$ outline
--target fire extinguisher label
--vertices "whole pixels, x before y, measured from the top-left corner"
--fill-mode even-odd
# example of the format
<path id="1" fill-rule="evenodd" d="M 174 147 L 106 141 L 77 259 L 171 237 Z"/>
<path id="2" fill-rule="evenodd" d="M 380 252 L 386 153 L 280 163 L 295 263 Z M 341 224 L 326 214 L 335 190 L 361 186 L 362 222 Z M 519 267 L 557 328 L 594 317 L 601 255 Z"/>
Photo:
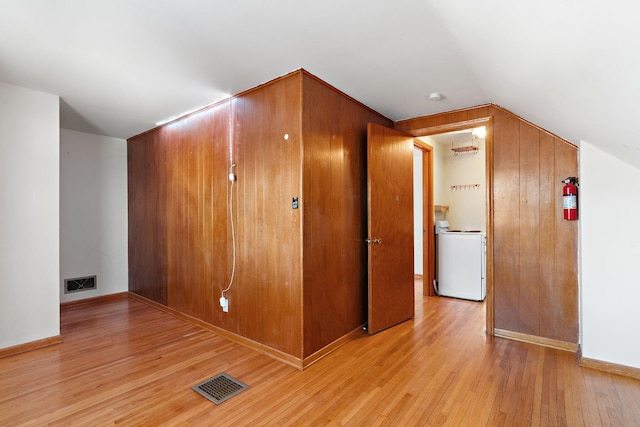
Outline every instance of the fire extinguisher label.
<path id="1" fill-rule="evenodd" d="M 564 196 L 563 197 L 563 209 L 576 209 L 577 207 L 577 199 L 576 195 L 566 195 Z"/>

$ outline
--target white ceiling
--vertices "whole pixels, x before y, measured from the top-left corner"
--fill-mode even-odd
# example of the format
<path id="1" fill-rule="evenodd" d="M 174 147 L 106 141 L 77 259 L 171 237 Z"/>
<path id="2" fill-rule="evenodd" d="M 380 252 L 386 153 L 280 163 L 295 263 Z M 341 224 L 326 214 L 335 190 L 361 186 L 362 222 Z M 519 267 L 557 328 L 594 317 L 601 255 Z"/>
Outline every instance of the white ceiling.
<path id="1" fill-rule="evenodd" d="M 493 102 L 574 143 L 585 140 L 640 168 L 640 27 L 638 20 L 639 3 L 626 0 L 538 0 L 534 1 L 492 0 L 479 1 L 457 0 L 230 0 L 0 0 L 0 80 L 61 96 L 61 127 L 125 139 L 153 127 L 159 120 L 242 91 L 302 67 L 393 120 Z M 429 101 L 427 95 L 436 90 L 446 97 L 440 102 Z"/>

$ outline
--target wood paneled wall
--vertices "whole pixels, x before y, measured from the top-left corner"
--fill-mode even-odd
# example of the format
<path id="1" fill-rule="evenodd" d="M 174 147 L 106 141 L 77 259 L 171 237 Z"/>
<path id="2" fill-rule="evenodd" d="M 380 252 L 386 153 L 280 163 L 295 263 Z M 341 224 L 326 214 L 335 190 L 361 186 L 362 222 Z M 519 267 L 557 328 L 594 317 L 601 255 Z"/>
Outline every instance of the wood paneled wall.
<path id="1" fill-rule="evenodd" d="M 367 248 L 364 242 L 367 236 L 366 187 L 366 157 L 367 123 L 375 123 L 391 127 L 394 123 L 310 75 L 304 74 L 303 111 L 304 154 L 303 158 L 304 232 L 304 356 L 309 356 L 346 333 L 360 327 L 366 322 L 367 296 Z"/>
<path id="2" fill-rule="evenodd" d="M 300 74 L 294 74 L 238 96 L 234 101 L 233 134 L 233 162 L 237 164 L 236 222 L 237 256 L 236 282 L 229 293 L 231 316 L 224 316 L 222 326 L 228 330 L 302 359 L 301 209 L 292 209 L 292 197 L 301 197 L 300 160 L 302 139 L 300 118 L 302 83 Z"/>
<path id="3" fill-rule="evenodd" d="M 128 153 L 128 238 L 129 290 L 160 303 L 167 304 L 167 291 L 166 212 L 166 186 L 157 184 L 166 182 L 166 164 L 165 145 L 155 132 L 141 135 L 132 144 L 130 140 L 127 145 Z"/>
<path id="4" fill-rule="evenodd" d="M 573 344 L 578 343 L 578 289 L 577 250 L 578 222 L 563 220 L 562 205 L 562 179 L 578 174 L 577 147 L 495 105 L 478 107 L 396 122 L 395 128 L 417 136 L 439 127 L 492 116 L 493 129 L 489 130 L 492 137 L 492 198 L 490 209 L 493 246 L 493 273 L 494 327 L 501 330 Z"/>
<path id="5" fill-rule="evenodd" d="M 293 75 L 235 97 L 231 100 L 129 139 L 130 243 L 130 290 L 178 311 L 301 359 L 302 338 L 301 240 L 300 210 L 291 210 L 291 197 L 300 194 L 300 117 L 301 77 Z M 229 209 L 231 185 L 228 176 L 231 164 L 237 164 L 233 171 L 238 176 L 233 188 L 233 208 L 236 244 L 236 269 L 233 283 L 226 296 L 229 300 L 229 313 L 224 313 L 219 304 L 220 293 L 229 285 L 233 259 L 232 234 Z"/>
<path id="6" fill-rule="evenodd" d="M 165 172 L 164 181 L 159 181 L 155 184 L 166 189 L 166 209 L 158 214 L 166 216 L 166 264 L 167 306 L 208 322 L 215 322 L 222 316 L 213 309 L 220 296 L 220 289 L 228 279 L 229 255 L 227 240 L 228 232 L 228 217 L 225 212 L 227 195 L 228 146 L 219 141 L 226 141 L 229 104 L 223 104 L 158 129 L 157 136 L 163 142 L 165 157 Z"/>
<path id="7" fill-rule="evenodd" d="M 129 139 L 129 206 L 130 286 L 131 291 L 253 342 L 291 356 L 304 367 L 304 359 L 361 326 L 366 320 L 366 196 L 366 126 L 369 121 L 392 126 L 392 122 L 303 71 L 303 69 L 238 95 L 231 100 Z M 236 249 L 236 276 L 229 293 L 229 313 L 223 313 L 217 301 L 229 281 L 232 262 L 232 232 L 229 219 L 229 167 L 234 162 L 237 181 L 233 188 Z M 299 209 L 292 208 L 292 198 L 298 197 Z"/>
<path id="8" fill-rule="evenodd" d="M 228 104 L 223 104 L 129 139 L 128 144 L 129 229 L 129 287 L 131 291 L 190 315 L 212 323 L 215 319 L 212 304 L 220 294 L 218 290 L 227 278 L 228 263 L 227 237 L 228 231 L 226 209 L 227 187 L 227 155 Z"/>

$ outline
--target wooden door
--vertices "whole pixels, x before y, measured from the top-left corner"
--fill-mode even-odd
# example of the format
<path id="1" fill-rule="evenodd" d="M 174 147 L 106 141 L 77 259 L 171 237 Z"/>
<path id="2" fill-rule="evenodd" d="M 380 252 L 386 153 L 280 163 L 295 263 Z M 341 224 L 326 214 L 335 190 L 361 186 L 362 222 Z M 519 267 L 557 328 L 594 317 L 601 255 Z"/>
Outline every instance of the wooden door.
<path id="1" fill-rule="evenodd" d="M 368 127 L 367 158 L 368 258 L 368 332 L 372 334 L 412 318 L 414 314 L 413 202 L 413 137 L 397 131 L 370 123 Z"/>

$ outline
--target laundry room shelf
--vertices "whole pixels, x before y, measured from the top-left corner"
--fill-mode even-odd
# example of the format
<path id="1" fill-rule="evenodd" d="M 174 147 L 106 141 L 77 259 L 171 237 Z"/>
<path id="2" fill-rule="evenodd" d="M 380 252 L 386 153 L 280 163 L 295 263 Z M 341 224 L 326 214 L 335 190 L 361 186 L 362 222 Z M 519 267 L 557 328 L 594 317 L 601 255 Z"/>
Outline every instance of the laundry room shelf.
<path id="1" fill-rule="evenodd" d="M 471 152 L 477 152 L 479 149 L 479 147 L 471 145 L 470 146 L 454 147 L 450 148 L 454 153 L 456 155 L 460 153 Z"/>

